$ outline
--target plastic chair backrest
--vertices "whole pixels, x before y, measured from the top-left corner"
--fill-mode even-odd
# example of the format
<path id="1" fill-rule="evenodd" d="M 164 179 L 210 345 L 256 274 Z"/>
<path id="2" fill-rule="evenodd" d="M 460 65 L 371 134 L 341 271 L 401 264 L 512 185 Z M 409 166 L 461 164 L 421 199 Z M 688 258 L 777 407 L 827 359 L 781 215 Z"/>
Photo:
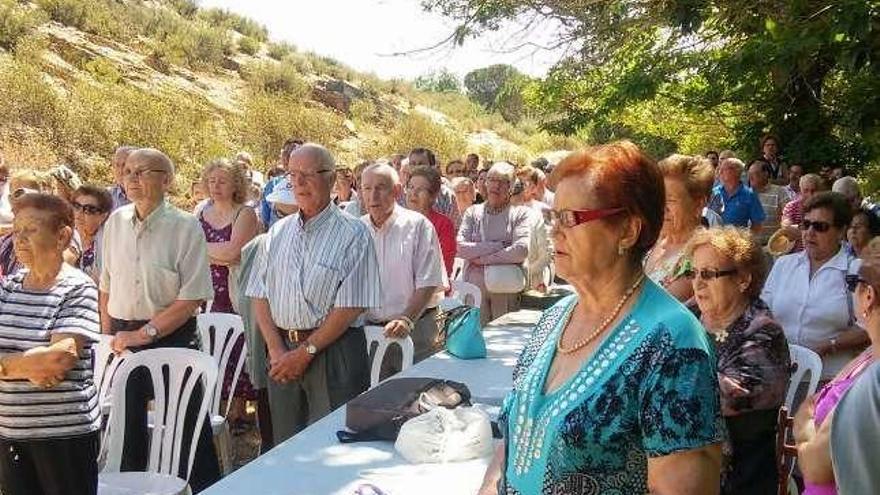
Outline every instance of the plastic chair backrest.
<path id="1" fill-rule="evenodd" d="M 372 348 L 374 342 L 378 344 L 376 350 L 371 367 L 371 388 L 379 383 L 380 373 L 383 359 L 388 347 L 391 343 L 396 343 L 401 347 L 402 353 L 402 371 L 408 368 L 414 363 L 414 344 L 412 339 L 409 335 L 405 338 L 389 338 L 384 335 L 384 326 L 365 326 L 364 330 L 366 338 L 368 356 Z"/>
<path id="2" fill-rule="evenodd" d="M 809 371 L 810 375 L 807 396 L 811 395 L 816 392 L 821 375 L 823 366 L 820 356 L 813 351 L 805 347 L 793 344 L 789 344 L 790 355 L 792 364 L 794 365 L 785 399 L 785 405 L 791 412 L 793 402 L 799 385 L 804 379 L 805 374 Z"/>
<path id="3" fill-rule="evenodd" d="M 463 303 L 478 308 L 482 307 L 482 297 L 480 289 L 476 285 L 466 282 L 460 280 L 452 281 L 452 297 L 459 299 Z M 472 301 L 467 301 L 469 296 Z"/>
<path id="4" fill-rule="evenodd" d="M 94 346 L 94 372 L 93 374 L 96 388 L 98 392 L 98 404 L 102 405 L 107 401 L 112 384 L 113 378 L 119 366 L 131 352 L 127 351 L 117 356 L 113 351 L 110 344 L 114 336 L 103 334 L 99 336 L 99 340 Z"/>
<path id="5" fill-rule="evenodd" d="M 220 415 L 220 410 L 223 384 L 232 351 L 238 342 L 242 342 L 241 352 L 235 365 L 230 390 L 230 396 L 236 387 L 247 356 L 247 344 L 245 340 L 243 322 L 240 316 L 234 314 L 218 313 L 202 313 L 197 316 L 197 326 L 200 337 L 202 350 L 214 358 L 218 371 L 218 379 L 211 396 L 210 411 L 212 415 Z M 228 415 L 232 401 L 228 399 L 223 417 Z"/>
<path id="6" fill-rule="evenodd" d="M 208 393 L 214 388 L 217 378 L 217 367 L 212 357 L 201 351 L 176 348 L 163 348 L 146 350 L 130 354 L 119 367 L 112 386 L 112 404 L 106 442 L 106 463 L 103 472 L 120 472 L 125 432 L 126 392 L 130 375 L 135 369 L 144 368 L 148 369 L 154 392 L 154 413 L 147 472 L 177 476 L 180 464 L 183 441 L 189 442 L 189 457 L 187 461 L 187 481 L 191 472 L 200 431 L 204 423 L 210 399 Z M 204 392 L 200 401 L 192 438 L 184 439 L 183 434 L 187 410 L 192 398 L 192 394 L 197 383 L 201 383 Z"/>

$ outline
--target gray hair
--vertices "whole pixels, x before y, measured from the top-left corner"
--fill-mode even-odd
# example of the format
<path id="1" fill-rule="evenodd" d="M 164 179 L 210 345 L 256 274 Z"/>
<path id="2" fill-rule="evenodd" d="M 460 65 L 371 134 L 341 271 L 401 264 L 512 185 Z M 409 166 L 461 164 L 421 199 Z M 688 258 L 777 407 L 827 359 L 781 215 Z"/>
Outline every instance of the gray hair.
<path id="1" fill-rule="evenodd" d="M 832 186 L 832 192 L 840 193 L 849 198 L 861 197 L 860 187 L 856 179 L 850 176 L 845 176 L 835 181 Z"/>
<path id="2" fill-rule="evenodd" d="M 149 163 L 151 167 L 158 167 L 169 173 L 169 178 L 173 178 L 175 170 L 172 160 L 164 153 L 158 149 L 150 148 L 142 148 L 131 151 L 126 160 L 130 159 L 141 160 Z"/>
<path id="3" fill-rule="evenodd" d="M 361 175 L 362 179 L 368 173 L 386 177 L 390 180 L 391 184 L 396 186 L 400 184 L 400 177 L 394 167 L 387 163 L 376 163 L 368 166 L 362 171 Z"/>
<path id="4" fill-rule="evenodd" d="M 514 166 L 508 162 L 501 161 L 493 164 L 489 170 L 487 175 L 499 175 L 505 177 L 512 186 L 515 180 L 516 176 L 515 177 L 516 170 Z"/>
<path id="5" fill-rule="evenodd" d="M 745 165 L 742 161 L 737 158 L 725 158 L 720 162 L 719 168 L 727 166 L 732 166 L 736 168 L 737 175 L 741 176 L 745 169 Z"/>
<path id="6" fill-rule="evenodd" d="M 334 157 L 327 148 L 319 144 L 310 142 L 304 144 L 295 150 L 290 156 L 304 155 L 309 156 L 317 162 L 319 169 L 326 170 L 336 170 L 336 163 Z"/>

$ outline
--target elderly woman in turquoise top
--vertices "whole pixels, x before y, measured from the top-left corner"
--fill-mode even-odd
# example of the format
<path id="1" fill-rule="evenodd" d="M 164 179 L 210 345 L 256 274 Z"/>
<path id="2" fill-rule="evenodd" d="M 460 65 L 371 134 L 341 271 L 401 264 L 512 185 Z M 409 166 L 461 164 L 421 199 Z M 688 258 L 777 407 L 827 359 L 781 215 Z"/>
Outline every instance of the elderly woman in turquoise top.
<path id="1" fill-rule="evenodd" d="M 624 141 L 587 149 L 569 156 L 554 171 L 551 180 L 557 185 L 554 209 L 550 212 L 558 273 L 576 288 L 576 295 L 562 300 L 543 314 L 514 371 L 513 388 L 502 409 L 505 439 L 487 471 L 480 494 L 654 494 L 698 495 L 718 494 L 723 431 L 713 352 L 700 323 L 667 292 L 646 277 L 642 269 L 643 257 L 656 241 L 663 222 L 664 182 L 656 164 L 631 143 Z"/>

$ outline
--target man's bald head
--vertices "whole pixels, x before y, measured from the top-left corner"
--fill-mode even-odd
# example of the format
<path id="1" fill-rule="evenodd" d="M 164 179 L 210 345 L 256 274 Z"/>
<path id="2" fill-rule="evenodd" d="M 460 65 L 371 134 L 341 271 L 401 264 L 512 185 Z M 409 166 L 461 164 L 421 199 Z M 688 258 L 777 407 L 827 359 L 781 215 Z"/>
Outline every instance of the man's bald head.
<path id="1" fill-rule="evenodd" d="M 336 167 L 336 162 L 331 152 L 325 147 L 319 144 L 310 142 L 302 145 L 297 148 L 291 153 L 288 168 L 290 168 L 290 164 L 295 158 L 301 161 L 306 160 L 310 162 L 313 167 L 315 172 L 322 171 L 335 171 Z M 321 172 L 321 176 L 328 184 L 332 185 L 335 181 L 335 174 L 330 174 Z"/>
<path id="2" fill-rule="evenodd" d="M 162 152 L 153 148 L 141 148 L 131 151 L 126 160 L 127 163 L 136 163 L 149 169 L 163 171 L 167 173 L 169 178 L 174 176 L 174 165 L 170 158 Z"/>
<path id="3" fill-rule="evenodd" d="M 400 184 L 400 178 L 397 172 L 392 165 L 385 163 L 378 163 L 369 166 L 363 171 L 362 176 L 370 175 L 382 178 L 385 181 L 390 185 L 395 186 Z"/>

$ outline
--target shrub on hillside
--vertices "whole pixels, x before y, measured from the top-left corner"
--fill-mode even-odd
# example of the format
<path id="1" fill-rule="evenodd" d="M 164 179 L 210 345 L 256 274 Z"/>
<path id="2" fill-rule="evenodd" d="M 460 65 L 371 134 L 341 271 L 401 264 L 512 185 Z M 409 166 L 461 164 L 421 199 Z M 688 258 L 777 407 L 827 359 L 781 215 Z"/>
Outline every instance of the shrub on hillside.
<path id="1" fill-rule="evenodd" d="M 267 53 L 270 57 L 276 60 L 282 60 L 290 54 L 295 52 L 295 48 L 291 44 L 284 42 L 280 42 L 278 43 L 269 43 Z"/>
<path id="2" fill-rule="evenodd" d="M 255 39 L 248 36 L 242 36 L 238 42 L 238 47 L 239 51 L 245 54 L 253 56 L 257 54 L 259 50 L 260 46 L 260 42 Z"/>
<path id="3" fill-rule="evenodd" d="M 51 19 L 62 24 L 74 27 L 86 32 L 107 37 L 124 42 L 129 40 L 136 34 L 137 24 L 137 17 L 140 7 L 132 6 L 106 0 L 36 0 L 37 5 L 43 9 Z"/>
<path id="4" fill-rule="evenodd" d="M 199 8 L 196 0 L 165 0 L 173 10 L 182 16 L 188 18 L 194 16 L 199 10 Z"/>
<path id="5" fill-rule="evenodd" d="M 461 157 L 466 150 L 467 144 L 462 136 L 451 129 L 436 123 L 424 116 L 412 113 L 399 121 L 388 133 L 386 138 L 369 149 L 370 156 L 376 157 L 405 152 L 415 147 L 426 147 L 432 149 L 436 153 L 438 160 L 445 162 L 451 159 Z"/>
<path id="6" fill-rule="evenodd" d="M 25 62 L 17 61 L 0 65 L 0 106 L 3 116 L 0 123 L 11 124 L 47 129 L 50 135 L 59 129 L 59 123 L 63 121 L 64 108 L 61 100 L 50 85 L 43 77 L 38 67 Z"/>
<path id="7" fill-rule="evenodd" d="M 243 148 L 252 150 L 259 163 L 275 163 L 280 149 L 285 140 L 292 136 L 330 146 L 343 137 L 345 132 L 342 119 L 336 115 L 306 106 L 302 99 L 286 94 L 275 94 L 259 91 L 251 91 L 243 103 L 243 115 L 238 119 L 235 139 Z"/>
<path id="8" fill-rule="evenodd" d="M 304 98 L 308 95 L 309 87 L 292 64 L 286 61 L 278 63 L 269 61 L 247 64 L 242 71 L 242 76 L 253 90 L 275 94 L 285 94 L 300 98 Z"/>
<path id="9" fill-rule="evenodd" d="M 372 123 L 377 119 L 378 113 L 376 106 L 370 99 L 362 98 L 352 102 L 350 109 L 351 118 L 356 122 L 361 123 Z"/>
<path id="10" fill-rule="evenodd" d="M 12 51 L 20 40 L 34 31 L 37 26 L 46 20 L 41 11 L 29 8 L 19 4 L 12 0 L 0 0 L 0 48 L 8 51 Z"/>
<path id="11" fill-rule="evenodd" d="M 164 44 L 165 53 L 172 62 L 184 64 L 195 69 L 215 69 L 220 67 L 225 57 L 233 52 L 232 41 L 228 31 L 203 24 L 198 24 L 193 27 L 176 31 L 172 33 L 165 39 Z"/>
<path id="12" fill-rule="evenodd" d="M 268 37 L 268 30 L 263 26 L 257 22 L 251 19 L 221 8 L 211 8 L 198 11 L 197 17 L 204 20 L 211 25 L 235 30 L 243 35 L 251 37 L 259 41 L 267 41 Z"/>

